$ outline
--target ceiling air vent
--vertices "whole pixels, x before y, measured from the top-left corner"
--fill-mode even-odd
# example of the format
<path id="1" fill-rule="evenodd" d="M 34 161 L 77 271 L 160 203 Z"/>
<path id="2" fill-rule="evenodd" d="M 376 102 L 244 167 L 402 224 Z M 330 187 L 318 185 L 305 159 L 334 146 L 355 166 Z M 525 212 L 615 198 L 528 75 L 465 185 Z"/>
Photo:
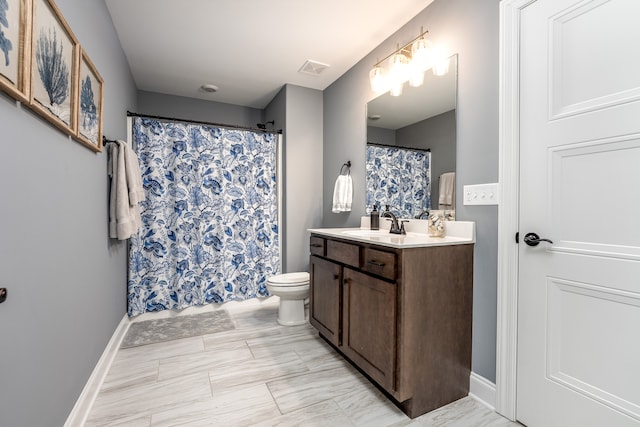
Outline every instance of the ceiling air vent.
<path id="1" fill-rule="evenodd" d="M 298 71 L 301 73 L 317 76 L 321 74 L 325 69 L 329 67 L 329 65 L 314 61 L 308 59 Z"/>

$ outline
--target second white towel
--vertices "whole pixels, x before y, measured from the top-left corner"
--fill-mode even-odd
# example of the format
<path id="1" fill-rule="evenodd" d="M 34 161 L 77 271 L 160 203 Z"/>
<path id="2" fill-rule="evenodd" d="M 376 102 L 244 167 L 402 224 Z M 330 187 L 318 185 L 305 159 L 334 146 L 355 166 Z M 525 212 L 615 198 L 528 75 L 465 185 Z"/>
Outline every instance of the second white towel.
<path id="1" fill-rule="evenodd" d="M 351 212 L 353 189 L 351 176 L 349 175 L 339 175 L 336 180 L 334 189 L 332 213 Z"/>
<path id="2" fill-rule="evenodd" d="M 440 175 L 439 190 L 439 209 L 444 210 L 442 209 L 450 210 L 455 209 L 455 172 L 450 172 Z"/>

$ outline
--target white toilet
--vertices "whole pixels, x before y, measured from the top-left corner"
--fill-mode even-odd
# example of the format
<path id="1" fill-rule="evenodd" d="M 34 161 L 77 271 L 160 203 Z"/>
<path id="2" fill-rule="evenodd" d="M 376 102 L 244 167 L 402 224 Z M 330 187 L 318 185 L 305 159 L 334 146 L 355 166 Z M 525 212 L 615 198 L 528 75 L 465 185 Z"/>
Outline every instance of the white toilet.
<path id="1" fill-rule="evenodd" d="M 278 320 L 278 324 L 289 326 L 304 324 L 306 321 L 304 305 L 304 301 L 309 295 L 310 284 L 309 286 L 310 277 L 308 272 L 293 272 L 270 277 L 267 281 L 267 287 L 270 293 L 280 297 Z"/>

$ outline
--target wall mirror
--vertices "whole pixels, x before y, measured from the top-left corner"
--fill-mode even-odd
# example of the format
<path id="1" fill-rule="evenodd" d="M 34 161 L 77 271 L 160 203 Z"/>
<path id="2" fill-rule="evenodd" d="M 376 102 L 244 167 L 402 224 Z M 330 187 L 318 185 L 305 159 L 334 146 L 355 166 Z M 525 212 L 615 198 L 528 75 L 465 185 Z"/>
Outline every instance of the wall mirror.
<path id="1" fill-rule="evenodd" d="M 455 210 L 456 126 L 457 72 L 457 53 L 449 58 L 449 72 L 438 77 L 430 70 L 426 70 L 423 86 L 412 87 L 406 82 L 401 96 L 393 96 L 386 92 L 367 103 L 366 190 L 366 213 L 370 212 L 374 203 L 383 208 L 387 204 L 398 217 L 413 218 L 425 210 L 438 209 Z"/>

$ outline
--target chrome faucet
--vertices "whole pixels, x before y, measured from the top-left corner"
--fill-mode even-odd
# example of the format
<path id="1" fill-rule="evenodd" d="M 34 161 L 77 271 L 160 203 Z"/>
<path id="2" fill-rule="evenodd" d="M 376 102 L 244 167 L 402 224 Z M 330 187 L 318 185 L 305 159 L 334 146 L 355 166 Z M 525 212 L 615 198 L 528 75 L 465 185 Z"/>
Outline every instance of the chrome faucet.
<path id="1" fill-rule="evenodd" d="M 405 228 L 403 223 L 408 221 L 400 221 L 402 222 L 401 226 L 396 216 L 389 210 L 389 205 L 385 205 L 385 211 L 381 213 L 380 217 L 385 217 L 389 218 L 388 221 L 391 221 L 390 232 L 392 234 L 406 234 Z"/>

